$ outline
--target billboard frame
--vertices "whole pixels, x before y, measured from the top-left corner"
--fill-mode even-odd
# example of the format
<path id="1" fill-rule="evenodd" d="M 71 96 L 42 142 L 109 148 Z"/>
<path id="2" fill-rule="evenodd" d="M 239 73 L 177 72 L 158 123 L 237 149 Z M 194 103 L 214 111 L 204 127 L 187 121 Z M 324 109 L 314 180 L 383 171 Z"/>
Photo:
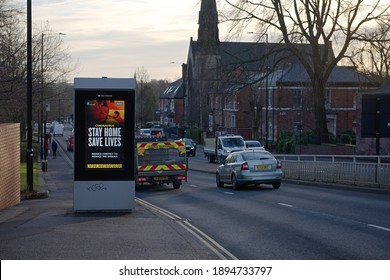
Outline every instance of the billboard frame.
<path id="1" fill-rule="evenodd" d="M 135 79 L 127 78 L 74 78 L 74 85 L 74 211 L 132 211 L 134 206 L 135 190 L 135 95 L 136 84 Z"/>

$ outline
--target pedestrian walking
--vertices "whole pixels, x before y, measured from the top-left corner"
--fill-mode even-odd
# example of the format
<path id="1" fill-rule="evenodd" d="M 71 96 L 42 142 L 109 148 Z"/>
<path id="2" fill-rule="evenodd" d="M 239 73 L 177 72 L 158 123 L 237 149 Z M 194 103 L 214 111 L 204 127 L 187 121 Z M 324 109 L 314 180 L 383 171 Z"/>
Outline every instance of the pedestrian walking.
<path id="1" fill-rule="evenodd" d="M 53 154 L 53 158 L 56 158 L 56 153 L 58 146 L 55 140 L 53 138 L 52 143 L 52 145 L 51 146 Z"/>
<path id="2" fill-rule="evenodd" d="M 44 142 L 44 159 L 46 160 L 48 155 L 49 147 L 48 142 L 46 139 Z"/>

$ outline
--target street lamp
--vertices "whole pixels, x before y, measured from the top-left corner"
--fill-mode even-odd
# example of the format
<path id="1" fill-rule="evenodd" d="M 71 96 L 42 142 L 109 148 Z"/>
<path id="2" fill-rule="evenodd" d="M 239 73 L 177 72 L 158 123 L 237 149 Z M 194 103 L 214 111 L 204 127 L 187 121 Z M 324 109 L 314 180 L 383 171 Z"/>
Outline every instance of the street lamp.
<path id="1" fill-rule="evenodd" d="M 265 114 L 266 114 L 265 118 L 266 126 L 266 138 L 265 149 L 268 150 L 268 143 L 269 133 L 268 114 L 269 98 L 268 79 L 269 70 L 268 63 L 268 34 L 265 34 L 266 38 L 266 58 L 265 56 L 266 66 L 266 103 Z"/>
<path id="2" fill-rule="evenodd" d="M 40 122 L 39 127 L 42 127 L 42 123 L 44 126 L 44 128 L 40 130 L 41 135 L 40 137 L 41 141 L 40 145 L 41 149 L 40 153 L 41 157 L 42 171 L 47 171 L 47 161 L 46 154 L 44 150 L 44 143 L 46 140 L 46 133 L 47 109 L 47 103 L 46 106 L 45 121 L 43 121 L 43 103 L 44 97 L 43 99 L 44 93 L 44 66 L 43 68 L 44 62 L 44 36 L 59 35 L 67 35 L 64 33 L 61 32 L 57 33 L 41 33 L 41 89 L 40 104 L 41 102 L 40 111 Z"/>
<path id="3" fill-rule="evenodd" d="M 27 3 L 27 156 L 27 171 L 26 169 L 28 193 L 33 193 L 33 159 L 32 136 L 32 4 L 31 0 L 28 0 Z"/>

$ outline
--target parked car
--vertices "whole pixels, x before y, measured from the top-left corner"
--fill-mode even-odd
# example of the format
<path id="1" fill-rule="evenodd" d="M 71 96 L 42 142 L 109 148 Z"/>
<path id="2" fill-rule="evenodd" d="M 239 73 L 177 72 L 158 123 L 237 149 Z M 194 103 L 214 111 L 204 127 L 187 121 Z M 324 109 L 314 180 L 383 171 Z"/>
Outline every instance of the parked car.
<path id="1" fill-rule="evenodd" d="M 74 145 L 74 135 L 69 135 L 67 139 L 67 151 L 73 151 Z"/>
<path id="2" fill-rule="evenodd" d="M 192 155 L 190 156 L 195 156 L 196 154 L 196 142 L 189 138 L 182 138 L 178 141 L 182 141 L 185 142 L 186 148 L 186 152 L 187 156 Z"/>
<path id="3" fill-rule="evenodd" d="M 234 190 L 243 186 L 251 184 L 257 185 L 264 184 L 271 184 L 275 190 L 280 187 L 282 180 L 282 167 L 281 162 L 276 159 L 272 154 L 264 150 L 260 151 L 240 151 L 231 153 L 226 159 L 224 163 L 217 168 L 216 175 L 216 182 L 218 187 L 224 187 L 225 184 L 231 184 Z"/>
<path id="4" fill-rule="evenodd" d="M 245 142 L 246 150 L 254 150 L 256 151 L 261 150 L 265 150 L 264 147 L 259 141 L 255 140 L 246 140 Z"/>
<path id="5" fill-rule="evenodd" d="M 151 136 L 151 130 L 148 128 L 143 128 L 145 129 L 140 129 L 140 133 L 139 131 L 140 135 L 148 136 Z"/>

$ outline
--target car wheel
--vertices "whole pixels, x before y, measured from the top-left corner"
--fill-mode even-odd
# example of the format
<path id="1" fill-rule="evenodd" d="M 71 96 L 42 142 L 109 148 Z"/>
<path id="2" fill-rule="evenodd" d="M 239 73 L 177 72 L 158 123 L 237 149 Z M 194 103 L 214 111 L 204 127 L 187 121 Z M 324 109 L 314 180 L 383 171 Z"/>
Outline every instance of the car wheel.
<path id="1" fill-rule="evenodd" d="M 223 188 L 224 187 L 224 183 L 222 182 L 221 182 L 220 178 L 219 173 L 216 173 L 216 183 L 218 188 Z"/>
<path id="2" fill-rule="evenodd" d="M 279 189 L 281 184 L 280 182 L 276 183 L 273 183 L 272 185 L 274 189 Z"/>
<path id="3" fill-rule="evenodd" d="M 236 175 L 234 173 L 232 176 L 232 187 L 234 190 L 238 190 L 240 186 L 239 185 L 237 181 Z"/>

